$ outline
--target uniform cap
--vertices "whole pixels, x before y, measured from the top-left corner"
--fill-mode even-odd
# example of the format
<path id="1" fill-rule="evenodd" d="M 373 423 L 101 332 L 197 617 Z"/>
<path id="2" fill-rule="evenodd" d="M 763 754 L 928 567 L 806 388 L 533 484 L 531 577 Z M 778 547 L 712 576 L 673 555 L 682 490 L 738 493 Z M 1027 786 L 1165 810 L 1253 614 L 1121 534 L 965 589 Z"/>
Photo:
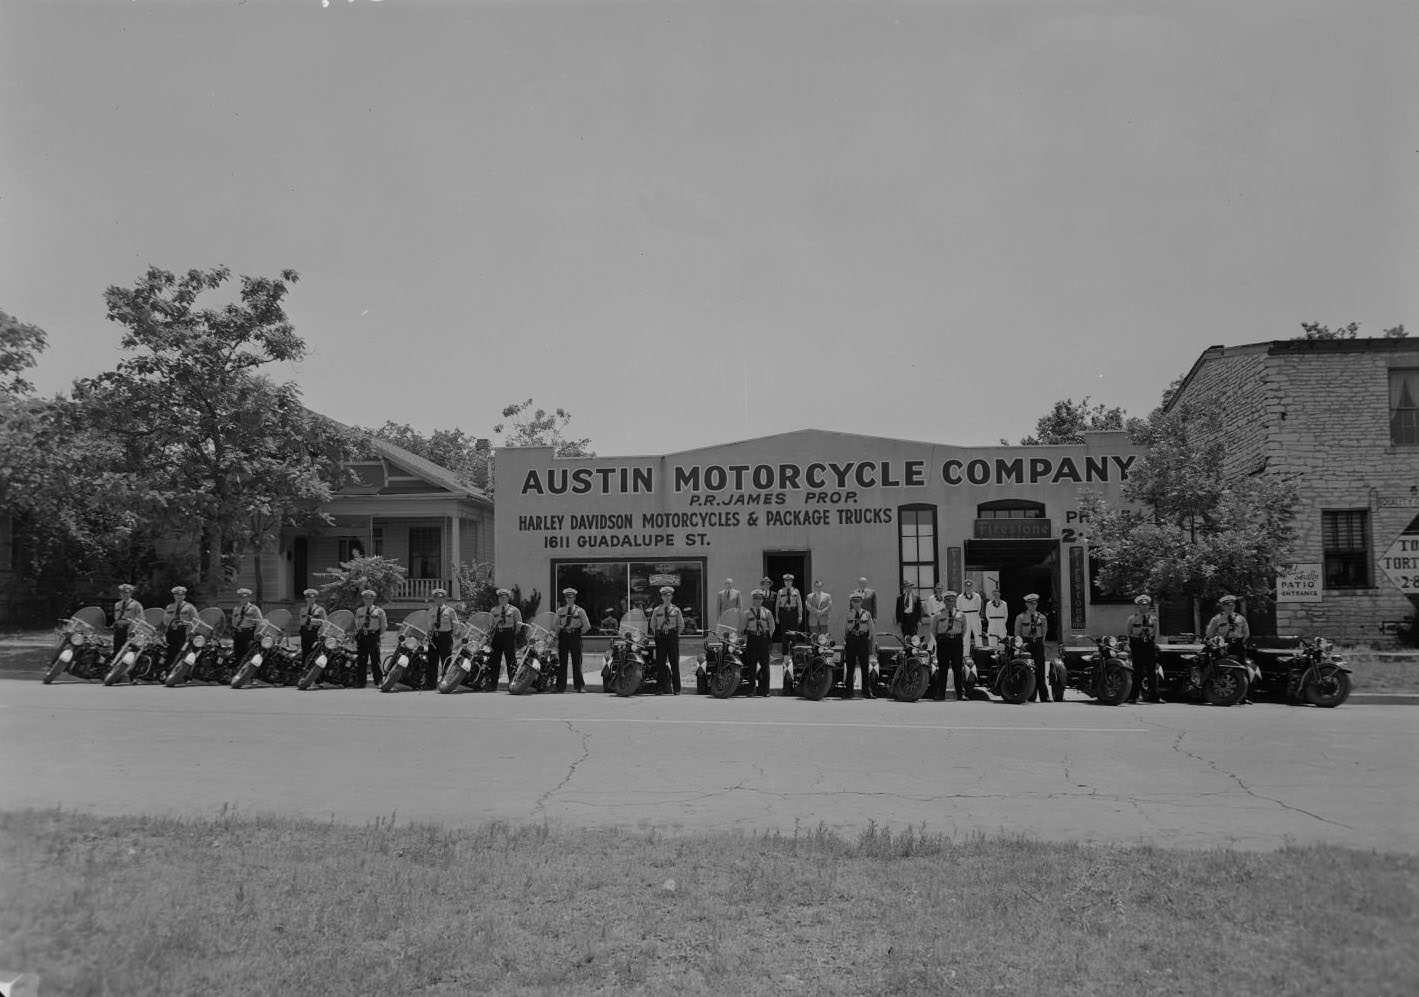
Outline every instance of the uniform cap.
<path id="1" fill-rule="evenodd" d="M 1150 605 L 1152 601 L 1150 596 L 1144 594 L 1136 597 L 1134 601 L 1137 606 Z"/>
<path id="2" fill-rule="evenodd" d="M 859 592 L 854 591 L 849 598 L 850 602 L 861 602 L 863 599 L 863 595 Z"/>
<path id="3" fill-rule="evenodd" d="M 1031 593 L 1024 596 L 1024 600 L 1027 602 L 1038 602 L 1040 597 L 1037 594 Z"/>
<path id="4" fill-rule="evenodd" d="M 666 585 L 668 586 L 663 586 L 659 589 L 659 593 L 663 595 L 669 594 L 673 595 L 675 590 L 673 587 Z"/>
<path id="5" fill-rule="evenodd" d="M 578 590 L 573 587 L 567 587 L 562 590 L 562 595 L 573 595 L 573 596 L 578 594 Z"/>
<path id="6" fill-rule="evenodd" d="M 954 599 L 958 597 L 958 593 L 956 591 L 948 589 L 943 594 L 943 598 Z"/>
<path id="7" fill-rule="evenodd" d="M 431 596 L 435 598 L 439 598 L 448 596 L 446 590 L 440 588 L 432 590 Z"/>
<path id="8" fill-rule="evenodd" d="M 1219 599 L 1219 603 L 1235 603 L 1237 600 L 1235 596 L 1231 595 L 1225 595 Z"/>
<path id="9" fill-rule="evenodd" d="M 127 592 L 131 593 L 135 587 L 131 584 L 127 583 L 123 583 L 116 586 L 120 592 Z"/>
<path id="10" fill-rule="evenodd" d="M 318 590 L 314 588 L 308 588 L 303 591 L 303 595 L 309 597 L 313 597 L 319 594 Z"/>
<path id="11" fill-rule="evenodd" d="M 795 577 L 792 573 L 787 573 L 782 576 L 782 580 L 790 581 L 794 581 Z"/>
<path id="12" fill-rule="evenodd" d="M 378 594 L 373 589 L 365 588 L 360 593 L 361 596 L 367 596 L 374 597 Z"/>
<path id="13" fill-rule="evenodd" d="M 495 591 L 497 596 L 506 596 L 510 598 L 512 593 L 509 589 L 505 588 L 499 588 Z"/>
<path id="14" fill-rule="evenodd" d="M 238 596 L 245 596 L 249 597 L 252 595 L 252 591 L 248 588 L 243 587 L 236 590 L 235 594 Z"/>
<path id="15" fill-rule="evenodd" d="M 187 588 L 180 585 L 179 586 L 175 586 L 171 589 L 171 593 L 175 595 L 185 595 L 187 592 Z"/>
<path id="16" fill-rule="evenodd" d="M 751 593 L 751 598 L 755 600 L 762 601 L 764 597 L 763 592 L 756 590 Z"/>

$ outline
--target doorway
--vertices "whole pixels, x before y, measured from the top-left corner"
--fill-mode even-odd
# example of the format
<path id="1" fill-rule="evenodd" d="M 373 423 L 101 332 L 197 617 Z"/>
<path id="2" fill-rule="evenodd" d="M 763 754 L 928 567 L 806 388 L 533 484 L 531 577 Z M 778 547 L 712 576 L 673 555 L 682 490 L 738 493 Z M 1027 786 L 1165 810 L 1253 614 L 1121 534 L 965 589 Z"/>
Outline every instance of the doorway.
<path id="1" fill-rule="evenodd" d="M 302 598 L 305 589 L 309 587 L 308 572 L 308 541 L 306 537 L 296 537 L 293 542 L 293 599 Z"/>
<path id="2" fill-rule="evenodd" d="M 782 575 L 791 573 L 794 577 L 793 585 L 804 595 L 811 590 L 812 585 L 809 573 L 811 569 L 811 551 L 763 551 L 763 574 L 770 578 L 775 589 L 782 587 Z"/>
<path id="3" fill-rule="evenodd" d="M 979 571 L 998 577 L 1001 596 L 1009 608 L 1010 625 L 1013 630 L 1014 618 L 1026 608 L 1024 597 L 1028 594 L 1039 595 L 1038 609 L 1049 621 L 1046 639 L 1057 640 L 1062 632 L 1062 608 L 1060 604 L 1059 557 L 1058 543 L 1051 540 L 972 540 L 965 542 L 968 572 Z M 991 592 L 982 591 L 982 599 L 989 599 Z"/>

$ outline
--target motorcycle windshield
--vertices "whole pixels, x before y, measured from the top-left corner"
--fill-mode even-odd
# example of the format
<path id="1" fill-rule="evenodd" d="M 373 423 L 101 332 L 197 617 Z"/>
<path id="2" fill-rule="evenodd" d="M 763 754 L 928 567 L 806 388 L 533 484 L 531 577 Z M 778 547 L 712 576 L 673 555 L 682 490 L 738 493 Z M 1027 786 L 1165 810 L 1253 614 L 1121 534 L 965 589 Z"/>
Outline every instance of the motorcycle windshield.
<path id="1" fill-rule="evenodd" d="M 553 637 L 557 624 L 557 617 L 554 611 L 546 611 L 538 614 L 529 625 L 528 630 L 529 639 L 537 639 L 546 640 Z"/>
<path id="2" fill-rule="evenodd" d="M 143 614 L 143 618 L 150 628 L 155 629 L 161 628 L 165 621 L 165 613 L 163 609 L 154 607 L 146 609 Z"/>
<path id="3" fill-rule="evenodd" d="M 215 635 L 220 633 L 226 625 L 226 613 L 218 607 L 209 607 L 198 612 L 199 630 Z"/>
<path id="4" fill-rule="evenodd" d="M 878 652 L 893 652 L 900 653 L 903 649 L 903 643 L 898 635 L 887 633 L 878 633 L 876 643 Z"/>
<path id="5" fill-rule="evenodd" d="M 323 635 L 334 635 L 341 638 L 352 629 L 355 623 L 355 615 L 353 611 L 342 609 L 328 614 L 322 630 Z"/>
<path id="6" fill-rule="evenodd" d="M 144 645 L 155 639 L 157 630 L 156 626 L 145 619 L 136 619 L 130 625 L 128 640 L 133 645 Z"/>
<path id="7" fill-rule="evenodd" d="M 103 610 L 97 606 L 86 606 L 75 612 L 71 618 L 83 628 L 99 629 L 105 626 L 106 618 Z"/>
<path id="8" fill-rule="evenodd" d="M 462 636 L 466 636 L 470 643 L 481 644 L 487 640 L 487 635 L 492 625 L 492 616 L 490 612 L 483 611 L 472 614 L 464 624 Z"/>
<path id="9" fill-rule="evenodd" d="M 421 641 L 427 634 L 430 626 L 431 615 L 428 610 L 419 609 L 408 614 L 400 624 L 401 635 L 410 635 Z"/>
<path id="10" fill-rule="evenodd" d="M 743 632 L 747 614 L 744 610 L 731 608 L 724 611 L 719 617 L 715 624 L 711 638 L 726 639 L 733 639 Z"/>
<path id="11" fill-rule="evenodd" d="M 278 608 L 271 611 L 265 618 L 266 630 L 281 636 L 290 629 L 293 617 L 289 610 L 282 608 Z"/>
<path id="12" fill-rule="evenodd" d="M 648 621 L 644 612 L 638 608 L 631 610 L 622 616 L 617 632 L 623 635 L 632 634 L 642 638 L 648 633 Z"/>

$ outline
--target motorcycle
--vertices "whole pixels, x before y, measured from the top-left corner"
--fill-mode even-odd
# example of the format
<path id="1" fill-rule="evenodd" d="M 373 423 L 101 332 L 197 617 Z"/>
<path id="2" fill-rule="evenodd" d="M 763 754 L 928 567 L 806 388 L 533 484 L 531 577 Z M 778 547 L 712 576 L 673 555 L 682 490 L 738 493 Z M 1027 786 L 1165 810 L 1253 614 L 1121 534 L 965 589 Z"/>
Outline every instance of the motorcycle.
<path id="1" fill-rule="evenodd" d="M 100 678 L 106 661 L 105 649 L 108 641 L 100 632 L 106 621 L 104 611 L 99 606 L 89 606 L 80 609 L 71 617 L 58 621 L 58 642 L 53 660 L 42 676 L 42 684 L 49 684 L 66 671 L 78 678 L 85 679 Z"/>
<path id="2" fill-rule="evenodd" d="M 475 691 L 496 691 L 496 678 L 491 668 L 492 650 L 488 636 L 492 621 L 491 613 L 481 612 L 473 615 L 459 627 L 455 635 L 459 645 L 446 663 L 438 684 L 438 692 L 448 694 L 465 685 Z"/>
<path id="3" fill-rule="evenodd" d="M 877 695 L 889 694 L 899 702 L 918 702 L 929 688 L 937 667 L 925 638 L 919 634 L 910 635 L 905 641 L 895 633 L 879 632 L 876 639 L 876 651 L 869 659 L 869 678 Z"/>
<path id="4" fill-rule="evenodd" d="M 745 663 L 746 636 L 742 633 L 745 616 L 743 610 L 729 609 L 722 614 L 712 630 L 706 636 L 703 654 L 697 655 L 696 680 L 697 693 L 723 699 L 731 698 L 743 685 L 748 691 L 754 688 L 755 677 L 752 673 L 752 666 Z"/>
<path id="5" fill-rule="evenodd" d="M 842 657 L 832 638 L 827 633 L 809 634 L 790 632 L 791 637 L 803 639 L 790 645 L 790 658 L 784 663 L 784 695 L 796 692 L 811 701 L 821 701 L 844 678 Z"/>
<path id="6" fill-rule="evenodd" d="M 1069 686 L 1078 689 L 1103 704 L 1113 706 L 1119 705 L 1127 698 L 1133 683 L 1132 664 L 1119 638 L 1110 635 L 1095 638 L 1093 648 L 1075 646 L 1061 647 L 1061 653 L 1067 669 Z"/>
<path id="7" fill-rule="evenodd" d="M 232 689 L 239 689 L 258 678 L 266 684 L 280 686 L 294 684 L 300 675 L 301 663 L 298 652 L 289 645 L 286 631 L 293 619 L 287 609 L 277 609 L 270 612 L 258 626 L 252 645 L 238 666 L 230 684 Z"/>
<path id="8" fill-rule="evenodd" d="M 1248 690 L 1248 698 L 1267 698 L 1294 704 L 1306 703 L 1327 708 L 1338 706 L 1348 698 L 1351 682 L 1344 658 L 1333 653 L 1333 644 L 1325 638 L 1306 639 L 1296 636 L 1255 637 L 1246 643 L 1248 655 L 1255 665 Z"/>
<path id="9" fill-rule="evenodd" d="M 647 682 L 658 686 L 661 679 L 647 675 L 648 665 L 653 657 L 653 643 L 647 631 L 648 625 L 644 612 L 639 609 L 632 609 L 622 617 L 617 635 L 611 640 L 605 663 L 602 670 L 603 688 L 619 697 L 628 697 L 638 693 Z"/>
<path id="10" fill-rule="evenodd" d="M 529 691 L 544 692 L 554 689 L 557 648 L 555 632 L 557 621 L 556 612 L 546 611 L 539 614 L 532 622 L 524 624 L 525 645 L 520 663 L 509 681 L 508 692 L 513 695 L 521 695 Z"/>
<path id="11" fill-rule="evenodd" d="M 127 678 L 133 682 L 158 680 L 162 672 L 166 649 L 157 636 L 165 618 L 164 610 L 157 608 L 146 609 L 143 618 L 130 621 L 128 639 L 111 660 L 103 681 L 104 686 L 112 686 Z"/>
<path id="12" fill-rule="evenodd" d="M 398 625 L 398 635 L 395 650 L 383 661 L 384 677 L 380 685 L 380 692 L 392 692 L 406 674 L 412 671 L 414 677 L 422 676 L 427 662 L 429 615 L 427 610 L 420 609 L 412 612 Z M 404 683 L 413 688 L 413 683 Z"/>
<path id="13" fill-rule="evenodd" d="M 1202 699 L 1213 706 L 1232 706 L 1246 698 L 1251 684 L 1251 674 L 1247 665 L 1229 654 L 1225 639 L 1215 635 L 1198 645 L 1168 648 L 1167 661 L 1183 665 L 1186 671 L 1180 676 L 1171 675 L 1164 664 L 1164 671 L 1169 680 L 1170 690 L 1174 696 L 1180 695 L 1193 700 Z M 1160 664 L 1164 662 L 1165 649 L 1160 645 L 1159 654 Z"/>
<path id="14" fill-rule="evenodd" d="M 967 679 L 967 686 L 980 685 L 1009 704 L 1018 705 L 1028 702 L 1034 695 L 1038 680 L 1033 660 L 1023 639 L 1014 636 L 992 638 L 992 647 L 972 649 L 975 677 L 974 683 Z"/>
<path id="15" fill-rule="evenodd" d="M 355 623 L 355 614 L 349 610 L 338 610 L 329 614 L 322 624 L 317 636 L 317 642 L 303 663 L 304 671 L 297 684 L 298 689 L 304 691 L 321 684 L 333 684 L 348 688 L 356 685 L 357 651 L 351 634 Z"/>
<path id="16" fill-rule="evenodd" d="M 220 608 L 210 607 L 199 612 L 197 621 L 189 626 L 186 640 L 164 681 L 165 686 L 172 688 L 185 683 L 190 679 L 200 681 L 230 681 L 230 674 L 224 674 L 230 666 L 230 643 L 223 644 L 219 639 L 220 632 L 226 623 L 226 614 Z"/>

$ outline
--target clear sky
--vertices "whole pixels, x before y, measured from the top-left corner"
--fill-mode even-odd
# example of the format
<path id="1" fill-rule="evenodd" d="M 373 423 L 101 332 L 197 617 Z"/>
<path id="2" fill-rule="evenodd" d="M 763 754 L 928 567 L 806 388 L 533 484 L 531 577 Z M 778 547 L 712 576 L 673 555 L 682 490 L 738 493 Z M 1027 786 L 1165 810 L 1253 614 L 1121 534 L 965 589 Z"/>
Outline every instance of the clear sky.
<path id="1" fill-rule="evenodd" d="M 1049 2 L 451 0 L 174 2 L 0 0 L 0 308 L 49 331 L 51 347 L 34 379 L 48 392 L 114 365 L 120 329 L 104 320 L 103 288 L 135 281 L 150 263 L 176 271 L 225 263 L 239 273 L 301 272 L 288 309 L 311 354 L 290 370 L 311 407 L 347 422 L 377 425 L 387 419 L 487 436 L 503 405 L 526 397 L 573 412 L 573 429 L 603 454 L 662 453 L 807 427 L 971 445 L 1022 436 L 1057 397 L 1089 395 L 1141 415 L 1206 346 L 1297 336 L 1301 320 L 1419 328 L 1419 92 L 1412 67 L 1419 3 L 1360 0 Z"/>

